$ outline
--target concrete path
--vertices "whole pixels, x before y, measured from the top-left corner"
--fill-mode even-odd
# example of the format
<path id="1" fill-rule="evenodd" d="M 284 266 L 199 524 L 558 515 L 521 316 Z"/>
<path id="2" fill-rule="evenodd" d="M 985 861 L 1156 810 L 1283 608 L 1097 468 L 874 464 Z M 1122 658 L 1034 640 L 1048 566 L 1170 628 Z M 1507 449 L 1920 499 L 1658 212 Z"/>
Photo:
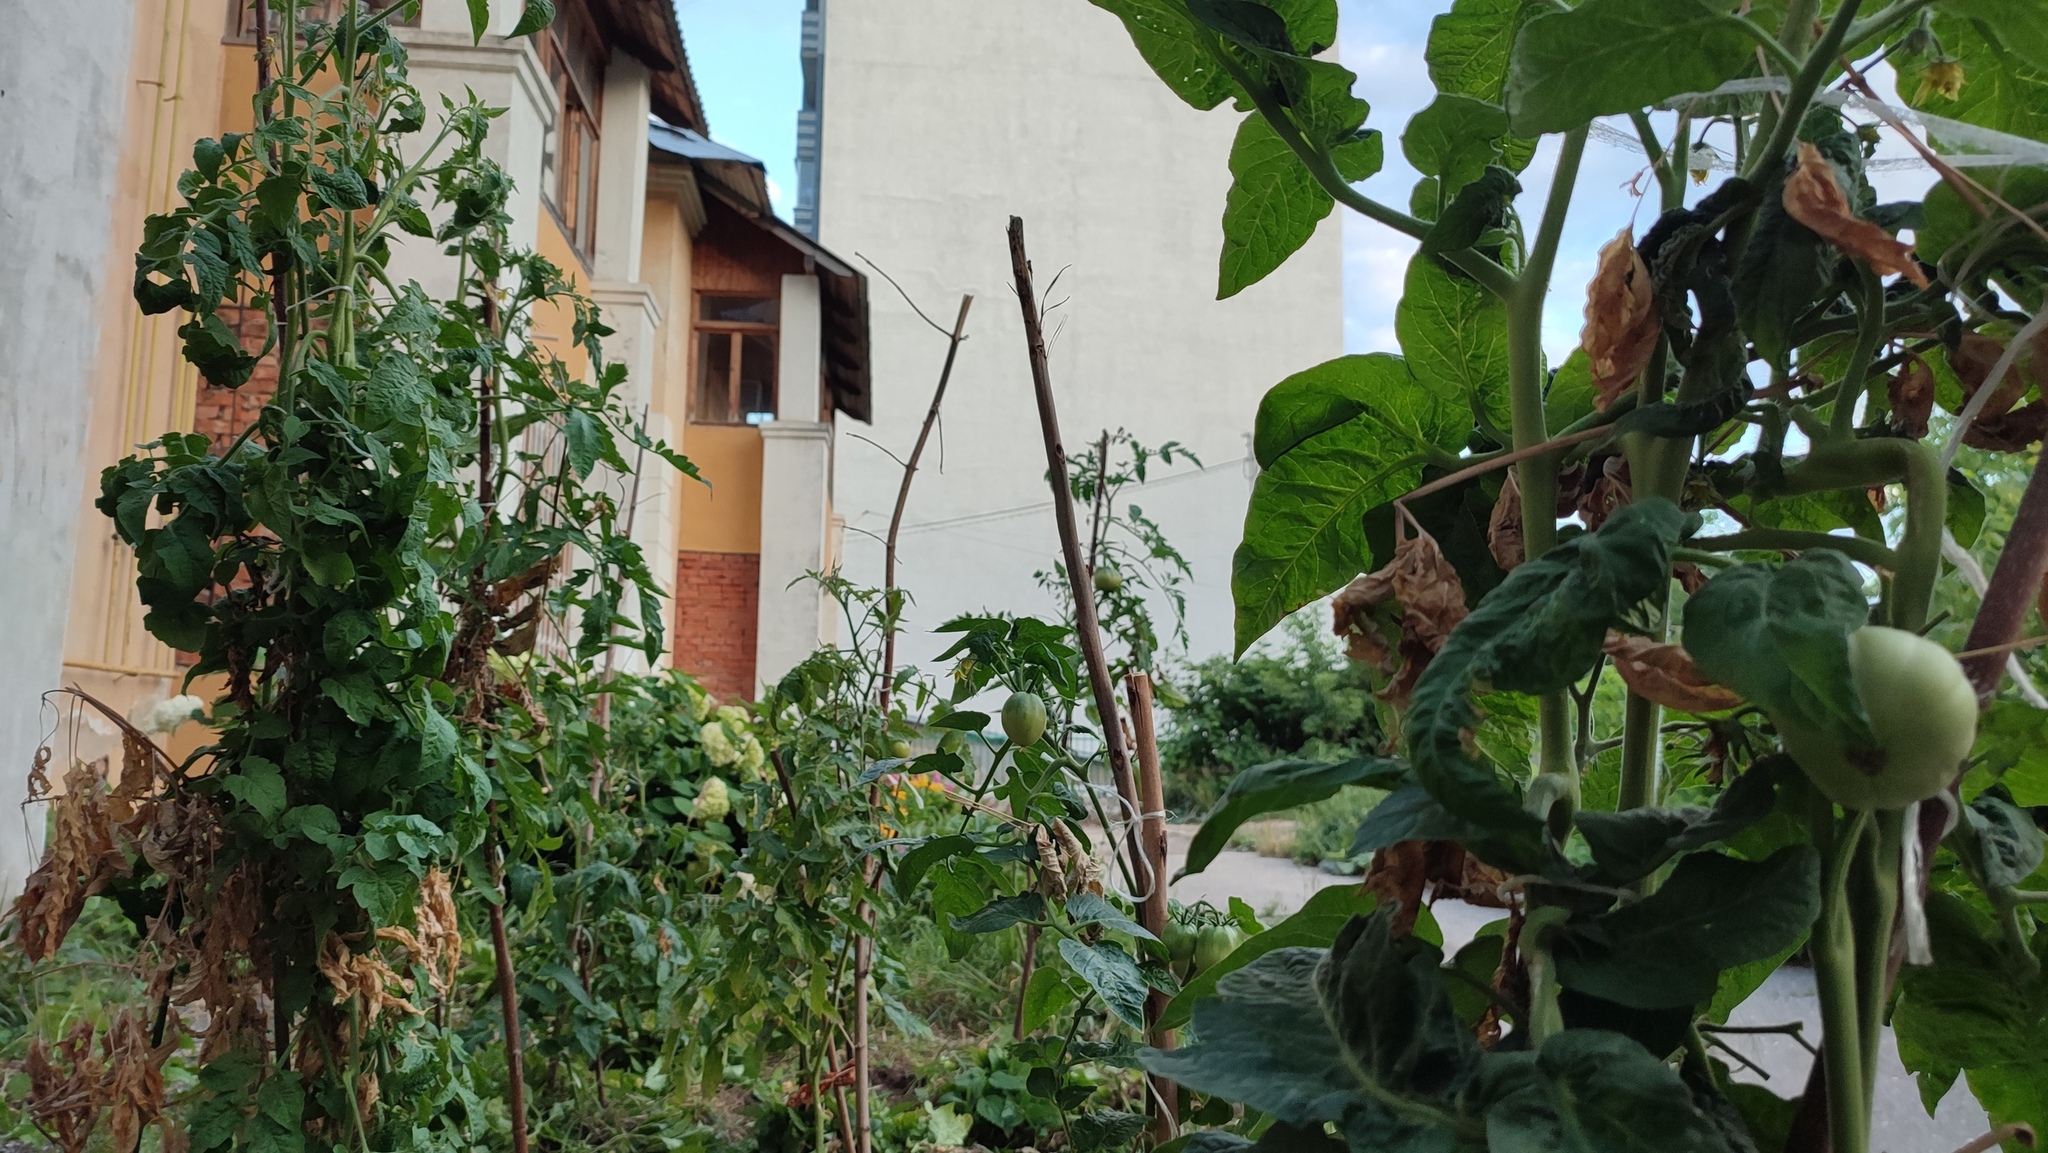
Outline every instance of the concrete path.
<path id="1" fill-rule="evenodd" d="M 1989 1129 L 1985 1114 L 1960 1080 L 1943 1099 L 1935 1116 L 1929 1117 L 1922 1106 L 1916 1082 L 1901 1064 L 1889 1028 L 1882 1044 L 1874 1116 L 1873 1153 L 1950 1153 Z M 1335 876 L 1285 860 L 1226 850 L 1203 872 L 1173 884 L 1171 896 L 1187 904 L 1203 898 L 1223 909 L 1232 895 L 1247 901 L 1268 925 L 1300 907 L 1317 889 L 1334 884 L 1356 884 L 1358 879 Z M 1731 1025 L 1759 1026 L 1801 1022 L 1809 1042 L 1820 1037 L 1820 1015 L 1812 970 L 1788 967 L 1777 972 L 1731 1016 Z M 1724 1036 L 1724 1040 L 1761 1070 L 1736 1068 L 1737 1079 L 1761 1084 L 1784 1097 L 1802 1092 L 1812 1058 L 1797 1041 L 1786 1035 Z M 1444 933 L 1446 953 L 1453 953 L 1502 913 L 1456 901 L 1438 901 L 1431 909 Z M 1169 865 L 1174 872 L 1181 868 L 1196 825 L 1169 826 Z"/>

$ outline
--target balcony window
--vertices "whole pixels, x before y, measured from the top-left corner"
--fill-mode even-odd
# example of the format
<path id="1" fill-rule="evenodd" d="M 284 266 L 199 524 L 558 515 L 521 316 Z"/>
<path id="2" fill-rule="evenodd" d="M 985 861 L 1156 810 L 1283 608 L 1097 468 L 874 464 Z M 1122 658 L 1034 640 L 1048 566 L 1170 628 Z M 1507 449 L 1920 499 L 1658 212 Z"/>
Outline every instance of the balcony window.
<path id="1" fill-rule="evenodd" d="M 699 294 L 696 328 L 697 385 L 692 420 L 698 423 L 759 425 L 775 420 L 778 305 L 774 298 L 707 294 Z"/>

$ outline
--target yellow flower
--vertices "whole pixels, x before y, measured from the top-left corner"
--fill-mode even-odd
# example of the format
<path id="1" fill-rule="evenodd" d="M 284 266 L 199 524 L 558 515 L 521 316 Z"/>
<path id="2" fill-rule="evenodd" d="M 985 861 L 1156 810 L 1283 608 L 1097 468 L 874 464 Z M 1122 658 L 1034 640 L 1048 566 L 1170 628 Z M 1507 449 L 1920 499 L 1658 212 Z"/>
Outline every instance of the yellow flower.
<path id="1" fill-rule="evenodd" d="M 1959 60 L 1943 59 L 1930 64 L 1922 73 L 1921 82 L 1914 98 L 1915 104 L 1925 100 L 1930 92 L 1939 92 L 1944 98 L 1952 101 L 1958 99 L 1965 84 L 1965 72 L 1962 64 Z"/>

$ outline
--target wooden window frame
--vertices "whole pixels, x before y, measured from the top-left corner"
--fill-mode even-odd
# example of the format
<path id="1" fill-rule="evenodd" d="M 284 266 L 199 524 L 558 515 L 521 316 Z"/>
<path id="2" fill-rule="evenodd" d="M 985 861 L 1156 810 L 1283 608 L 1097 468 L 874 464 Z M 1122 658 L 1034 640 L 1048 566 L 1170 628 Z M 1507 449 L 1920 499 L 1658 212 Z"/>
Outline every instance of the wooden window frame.
<path id="1" fill-rule="evenodd" d="M 554 23 L 533 38 L 544 70 L 556 92 L 555 117 L 549 131 L 553 150 L 554 178 L 541 180 L 542 200 L 556 220 L 568 242 L 587 267 L 595 251 L 599 158 L 601 154 L 603 81 L 608 64 L 608 47 L 583 5 L 564 2 Z"/>
<path id="2" fill-rule="evenodd" d="M 725 427 L 759 427 L 746 421 L 741 409 L 740 380 L 742 367 L 741 338 L 747 335 L 768 336 L 771 352 L 767 383 L 770 394 L 769 411 L 779 414 L 780 306 L 779 296 L 749 293 L 728 289 L 699 289 L 692 294 L 692 357 L 690 421 L 697 424 Z M 702 403 L 705 340 L 706 336 L 722 336 L 730 341 L 726 388 L 726 412 L 734 414 L 735 419 L 711 420 L 705 417 Z M 705 297 L 747 298 L 773 301 L 777 307 L 778 322 L 773 323 L 702 319 Z"/>

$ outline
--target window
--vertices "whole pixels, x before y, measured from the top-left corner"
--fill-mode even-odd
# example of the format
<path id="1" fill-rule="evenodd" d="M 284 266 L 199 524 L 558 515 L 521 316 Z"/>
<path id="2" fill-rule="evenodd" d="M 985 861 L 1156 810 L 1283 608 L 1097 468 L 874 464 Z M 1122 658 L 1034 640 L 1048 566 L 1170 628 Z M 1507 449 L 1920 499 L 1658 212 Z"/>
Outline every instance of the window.
<path id="1" fill-rule="evenodd" d="M 543 141 L 541 189 L 576 251 L 587 260 L 594 250 L 596 207 L 595 203 L 603 82 L 608 52 L 581 5 L 564 4 L 555 22 L 536 37 L 539 54 L 556 92 L 556 116 Z"/>
<path id="2" fill-rule="evenodd" d="M 702 294 L 698 296 L 697 335 L 697 389 L 692 419 L 698 423 L 759 425 L 775 420 L 778 304 L 775 298 Z"/>

